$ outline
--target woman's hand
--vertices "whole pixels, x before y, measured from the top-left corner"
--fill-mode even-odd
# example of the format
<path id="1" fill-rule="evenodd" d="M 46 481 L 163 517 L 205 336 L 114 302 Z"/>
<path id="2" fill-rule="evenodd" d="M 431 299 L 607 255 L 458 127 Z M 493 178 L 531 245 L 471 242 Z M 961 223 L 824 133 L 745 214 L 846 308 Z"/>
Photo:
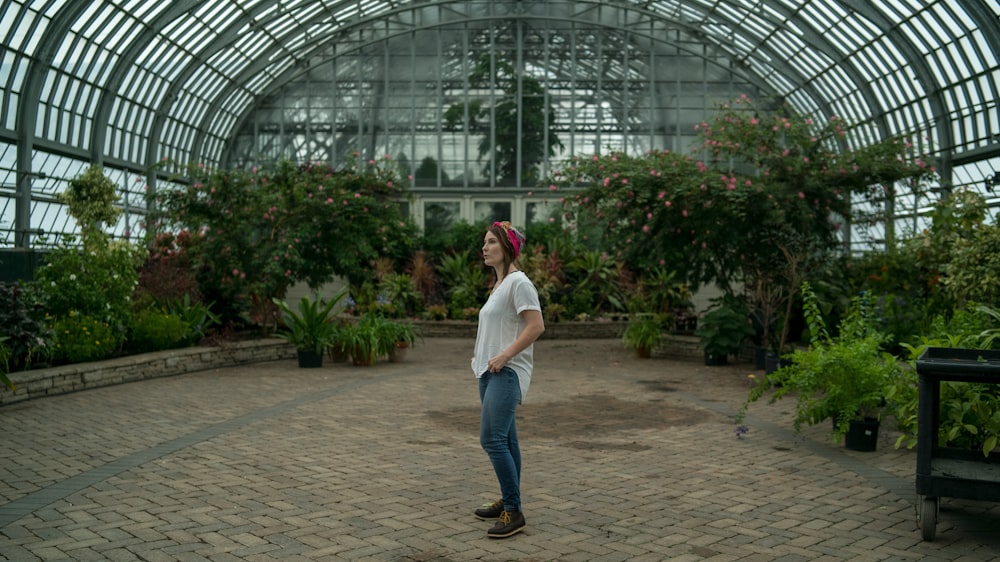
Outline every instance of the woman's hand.
<path id="1" fill-rule="evenodd" d="M 499 372 L 509 362 L 510 358 L 503 353 L 501 353 L 489 359 L 488 364 L 488 370 L 493 373 Z"/>
<path id="2" fill-rule="evenodd" d="M 521 317 L 525 320 L 525 326 L 518 337 L 512 345 L 499 354 L 489 359 L 488 364 L 489 371 L 495 373 L 500 371 L 516 354 L 521 352 L 533 343 L 545 330 L 543 317 L 540 311 L 534 310 L 526 310 L 521 313 Z"/>

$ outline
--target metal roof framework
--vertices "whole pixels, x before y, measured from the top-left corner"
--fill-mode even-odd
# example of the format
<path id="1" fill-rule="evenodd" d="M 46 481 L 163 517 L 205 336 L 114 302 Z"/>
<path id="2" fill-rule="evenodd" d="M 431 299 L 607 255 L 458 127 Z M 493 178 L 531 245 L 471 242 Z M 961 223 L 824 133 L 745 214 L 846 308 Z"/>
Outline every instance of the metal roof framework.
<path id="1" fill-rule="evenodd" d="M 0 246 L 30 247 L 41 225 L 70 220 L 58 210 L 54 195 L 89 163 L 102 164 L 122 187 L 127 207 L 142 215 L 142 189 L 159 181 L 153 165 L 164 160 L 224 165 L 233 137 L 263 99 L 318 65 L 364 47 L 426 29 L 520 19 L 542 25 L 572 22 L 643 35 L 645 31 L 687 50 L 692 40 L 728 58 L 733 76 L 787 102 L 803 114 L 871 122 L 850 142 L 862 144 L 893 135 L 908 134 L 936 159 L 945 184 L 986 188 L 1000 166 L 1000 4 L 975 0 L 714 0 L 581 1 L 545 0 L 400 1 L 396 0 L 179 0 L 167 3 L 137 0 L 3 0 L 0 10 L 0 233 Z M 135 218 L 126 212 L 124 230 L 140 227 Z M 588 72 L 586 64 L 578 64 L 574 72 Z"/>

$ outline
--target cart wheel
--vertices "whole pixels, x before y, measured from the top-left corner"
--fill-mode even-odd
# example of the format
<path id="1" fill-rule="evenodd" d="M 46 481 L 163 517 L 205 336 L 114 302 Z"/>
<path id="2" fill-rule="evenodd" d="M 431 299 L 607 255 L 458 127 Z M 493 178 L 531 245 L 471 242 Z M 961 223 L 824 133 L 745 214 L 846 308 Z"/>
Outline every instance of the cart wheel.
<path id="1" fill-rule="evenodd" d="M 939 499 L 935 497 L 924 497 L 921 504 L 920 519 L 921 532 L 923 540 L 928 541 L 933 541 L 935 537 L 939 503 Z"/>

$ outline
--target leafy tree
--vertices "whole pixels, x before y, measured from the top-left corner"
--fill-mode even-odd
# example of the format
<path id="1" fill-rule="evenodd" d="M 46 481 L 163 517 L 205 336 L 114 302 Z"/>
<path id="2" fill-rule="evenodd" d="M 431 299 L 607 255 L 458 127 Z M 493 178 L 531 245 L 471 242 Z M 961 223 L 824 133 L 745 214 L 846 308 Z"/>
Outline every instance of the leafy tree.
<path id="1" fill-rule="evenodd" d="M 792 301 L 803 279 L 840 244 L 839 229 L 851 217 L 850 196 L 905 178 L 925 179 L 934 171 L 904 139 L 891 139 L 855 150 L 842 149 L 849 126 L 834 116 L 822 127 L 808 118 L 794 117 L 787 111 L 763 111 L 744 96 L 722 107 L 714 120 L 697 125 L 699 141 L 693 156 L 655 150 L 639 157 L 618 153 L 575 159 L 560 177 L 564 184 L 588 186 L 568 201 L 572 214 L 585 209 L 605 225 L 604 236 L 609 246 L 633 269 L 644 270 L 660 265 L 679 271 L 692 286 L 712 282 L 731 294 L 746 286 L 750 292 L 744 296 L 755 309 L 765 309 L 762 325 L 769 326 L 778 315 L 786 320 L 771 345 L 780 349 L 788 326 Z"/>
<path id="2" fill-rule="evenodd" d="M 457 103 L 448 108 L 444 115 L 447 127 L 454 128 L 461 126 L 468 112 L 469 131 L 482 131 L 484 135 L 478 147 L 479 160 L 486 162 L 482 171 L 485 176 L 515 182 L 519 176 L 523 185 L 539 179 L 538 166 L 548 156 L 555 156 L 557 147 L 562 150 L 563 145 L 554 131 L 555 109 L 546 103 L 545 90 L 539 80 L 515 68 L 504 55 L 498 54 L 495 58 L 485 55 L 479 58 L 468 78 L 469 86 L 476 89 L 486 89 L 500 92 L 491 107 L 485 98 Z M 520 169 L 518 165 L 518 145 L 521 149 Z"/>
<path id="3" fill-rule="evenodd" d="M 195 181 L 185 189 L 163 192 L 157 195 L 159 213 L 156 231 L 169 230 L 191 233 L 182 237 L 197 275 L 204 300 L 218 303 L 225 324 L 236 322 L 246 310 L 255 310 L 254 322 L 264 322 L 273 298 L 282 298 L 290 285 L 302 281 L 316 288 L 338 275 L 357 285 L 367 278 L 375 258 L 384 257 L 401 263 L 410 256 L 416 237 L 416 228 L 402 216 L 398 201 L 406 192 L 389 160 L 338 169 L 325 165 L 294 165 L 286 161 L 270 172 L 230 170 L 206 171 L 196 166 L 191 173 Z"/>

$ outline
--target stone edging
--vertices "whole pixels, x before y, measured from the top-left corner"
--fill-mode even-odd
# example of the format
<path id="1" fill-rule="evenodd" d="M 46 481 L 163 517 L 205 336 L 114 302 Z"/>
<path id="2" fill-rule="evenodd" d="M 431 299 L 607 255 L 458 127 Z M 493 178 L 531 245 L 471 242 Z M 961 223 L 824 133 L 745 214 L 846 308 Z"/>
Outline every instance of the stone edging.
<path id="1" fill-rule="evenodd" d="M 11 373 L 8 375 L 17 387 L 15 393 L 0 388 L 0 406 L 22 401 L 111 385 L 160 377 L 170 376 L 234 365 L 296 358 L 295 348 L 279 338 L 236 342 L 216 347 L 195 347 L 149 353 L 105 360 Z M 543 339 L 618 339 L 628 322 L 596 322 L 564 322 L 547 324 Z M 423 338 L 438 337 L 475 339 L 477 326 L 474 322 L 449 321 L 415 321 Z M 697 337 L 667 334 L 662 345 L 652 352 L 654 357 L 675 357 L 694 358 L 702 356 Z"/>
<path id="2" fill-rule="evenodd" d="M 175 375 L 233 365 L 294 358 L 296 354 L 294 347 L 279 338 L 236 342 L 217 347 L 195 347 L 162 351 L 98 361 L 11 373 L 9 377 L 17 388 L 13 393 L 5 389 L 0 392 L 0 405 L 36 398 L 146 379 Z"/>

